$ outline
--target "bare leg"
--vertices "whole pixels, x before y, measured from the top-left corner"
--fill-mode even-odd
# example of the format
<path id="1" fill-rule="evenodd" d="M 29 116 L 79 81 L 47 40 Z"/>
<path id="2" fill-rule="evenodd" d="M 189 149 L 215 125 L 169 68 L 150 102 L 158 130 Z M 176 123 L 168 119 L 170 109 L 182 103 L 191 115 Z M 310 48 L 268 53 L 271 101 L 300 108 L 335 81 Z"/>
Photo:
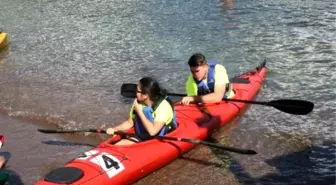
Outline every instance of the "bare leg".
<path id="1" fill-rule="evenodd" d="M 130 137 L 132 138 L 123 139 L 119 141 L 116 143 L 114 144 L 117 145 L 129 145 L 134 144 L 139 142 L 136 138 Z"/>

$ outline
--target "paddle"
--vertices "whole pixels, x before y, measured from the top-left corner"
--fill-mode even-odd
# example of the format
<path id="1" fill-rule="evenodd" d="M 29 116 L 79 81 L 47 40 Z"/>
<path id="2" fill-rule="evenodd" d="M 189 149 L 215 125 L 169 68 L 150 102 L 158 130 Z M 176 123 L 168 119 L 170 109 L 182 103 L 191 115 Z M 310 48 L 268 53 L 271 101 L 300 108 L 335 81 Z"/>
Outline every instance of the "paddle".
<path id="1" fill-rule="evenodd" d="M 178 141 L 191 143 L 196 144 L 200 144 L 211 147 L 236 153 L 248 155 L 253 155 L 258 153 L 256 151 L 250 150 L 235 148 L 227 146 L 220 144 L 194 139 L 186 138 L 175 137 L 165 136 L 154 136 L 153 138 L 157 139 L 164 140 Z M 73 130 L 58 130 L 42 129 L 38 129 L 38 131 L 44 133 L 48 134 L 61 133 L 68 133 L 85 132 L 102 133 L 106 133 L 106 130 L 96 129 Z M 134 134 L 121 131 L 116 131 L 115 134 L 117 135 L 121 135 L 134 136 Z"/>
<path id="2" fill-rule="evenodd" d="M 106 131 L 105 130 L 97 129 L 90 129 L 74 130 L 61 130 L 45 129 L 38 129 L 38 131 L 44 133 L 48 134 L 61 133 L 72 133 L 85 132 L 100 133 L 106 134 Z"/>
<path id="3" fill-rule="evenodd" d="M 305 115 L 309 113 L 313 110 L 314 106 L 315 105 L 311 102 L 303 100 L 284 99 L 269 101 L 270 102 L 255 101 L 236 99 L 226 99 L 223 101 L 241 102 L 243 103 L 256 104 L 274 107 L 275 108 L 279 110 L 290 114 L 299 115 Z M 137 84 L 126 83 L 121 85 L 121 95 L 127 98 L 135 98 L 136 96 Z M 174 96 L 188 96 L 185 94 L 171 93 L 167 93 L 167 95 Z"/>

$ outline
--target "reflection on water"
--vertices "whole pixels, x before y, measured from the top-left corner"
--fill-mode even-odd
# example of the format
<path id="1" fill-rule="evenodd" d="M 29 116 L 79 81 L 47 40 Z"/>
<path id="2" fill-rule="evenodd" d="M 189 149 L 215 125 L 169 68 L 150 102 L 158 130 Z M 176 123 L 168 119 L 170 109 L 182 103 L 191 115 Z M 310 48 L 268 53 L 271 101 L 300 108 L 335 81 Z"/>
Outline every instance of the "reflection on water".
<path id="1" fill-rule="evenodd" d="M 219 6 L 223 6 L 225 8 L 230 8 L 230 9 L 234 8 L 235 4 L 235 1 L 233 0 L 220 0 Z"/>

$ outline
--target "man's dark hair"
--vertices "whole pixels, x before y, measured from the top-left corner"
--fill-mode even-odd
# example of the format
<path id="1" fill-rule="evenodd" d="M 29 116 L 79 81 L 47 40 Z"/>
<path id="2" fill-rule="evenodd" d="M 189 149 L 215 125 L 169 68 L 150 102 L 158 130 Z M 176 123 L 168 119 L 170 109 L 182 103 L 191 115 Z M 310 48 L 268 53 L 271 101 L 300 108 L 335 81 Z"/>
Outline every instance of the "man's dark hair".
<path id="1" fill-rule="evenodd" d="M 197 54 L 192 55 L 189 60 L 188 63 L 189 66 L 192 67 L 202 66 L 207 64 L 207 60 L 206 60 L 205 56 L 200 53 L 195 53 Z"/>

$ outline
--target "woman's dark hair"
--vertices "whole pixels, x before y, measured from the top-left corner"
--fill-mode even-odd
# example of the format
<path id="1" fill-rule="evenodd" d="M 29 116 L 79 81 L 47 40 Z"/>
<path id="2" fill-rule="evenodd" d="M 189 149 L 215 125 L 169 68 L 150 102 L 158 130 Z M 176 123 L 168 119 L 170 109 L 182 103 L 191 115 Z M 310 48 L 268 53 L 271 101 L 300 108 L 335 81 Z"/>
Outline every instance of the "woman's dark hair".
<path id="1" fill-rule="evenodd" d="M 167 94 L 165 89 L 162 89 L 159 84 L 154 78 L 148 77 L 144 77 L 139 81 L 140 85 L 140 91 L 141 89 L 142 93 L 145 93 L 149 95 L 150 100 L 154 102 L 159 100 L 160 99 L 165 98 L 166 94 Z"/>
<path id="2" fill-rule="evenodd" d="M 207 64 L 207 60 L 206 60 L 205 56 L 200 53 L 195 53 L 197 54 L 192 55 L 189 60 L 188 63 L 189 66 L 192 67 L 202 66 Z"/>

